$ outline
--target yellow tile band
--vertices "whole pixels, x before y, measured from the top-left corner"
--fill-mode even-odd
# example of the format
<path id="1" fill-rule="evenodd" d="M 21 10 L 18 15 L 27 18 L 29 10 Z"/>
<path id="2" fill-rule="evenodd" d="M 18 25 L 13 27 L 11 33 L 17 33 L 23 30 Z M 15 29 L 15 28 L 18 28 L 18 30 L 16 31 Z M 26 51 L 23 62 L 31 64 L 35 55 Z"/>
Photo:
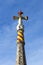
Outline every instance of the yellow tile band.
<path id="1" fill-rule="evenodd" d="M 18 31 L 18 36 L 19 34 L 22 38 L 23 36 L 23 34 L 19 32 Z"/>
<path id="2" fill-rule="evenodd" d="M 23 41 L 25 39 L 20 37 L 21 36 L 16 36 L 18 37 L 16 38 L 21 40 L 19 41 Z"/>

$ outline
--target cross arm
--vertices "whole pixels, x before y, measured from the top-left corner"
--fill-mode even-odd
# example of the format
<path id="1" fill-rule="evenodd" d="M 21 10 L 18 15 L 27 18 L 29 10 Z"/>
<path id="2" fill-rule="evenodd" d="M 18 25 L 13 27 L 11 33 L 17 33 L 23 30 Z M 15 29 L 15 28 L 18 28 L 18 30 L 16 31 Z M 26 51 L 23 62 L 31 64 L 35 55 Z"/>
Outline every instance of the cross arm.
<path id="1" fill-rule="evenodd" d="M 17 16 L 13 16 L 14 21 L 15 20 L 18 20 L 20 18 Z"/>
<path id="2" fill-rule="evenodd" d="M 22 20 L 28 20 L 28 16 L 25 16 L 20 18 L 24 19 Z"/>
<path id="3" fill-rule="evenodd" d="M 21 19 L 26 20 L 28 20 L 28 16 L 23 16 L 25 17 L 21 16 Z M 19 18 L 19 16 L 13 16 L 14 21 L 15 20 L 18 20 Z"/>

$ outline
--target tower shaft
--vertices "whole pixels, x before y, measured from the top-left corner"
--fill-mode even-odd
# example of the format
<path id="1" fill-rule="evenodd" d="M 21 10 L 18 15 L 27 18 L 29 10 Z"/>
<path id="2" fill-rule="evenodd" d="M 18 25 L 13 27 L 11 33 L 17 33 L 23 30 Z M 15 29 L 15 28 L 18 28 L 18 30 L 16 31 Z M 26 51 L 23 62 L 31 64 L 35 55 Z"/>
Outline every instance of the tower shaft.
<path id="1" fill-rule="evenodd" d="M 17 36 L 17 54 L 16 61 L 16 65 L 26 65 L 25 53 L 24 46 L 24 31 L 21 29 L 17 31 L 18 35 Z"/>
<path id="2" fill-rule="evenodd" d="M 17 44 L 17 54 L 16 61 L 16 65 L 26 65 L 25 53 L 24 49 L 24 45 L 20 43 L 21 44 Z"/>

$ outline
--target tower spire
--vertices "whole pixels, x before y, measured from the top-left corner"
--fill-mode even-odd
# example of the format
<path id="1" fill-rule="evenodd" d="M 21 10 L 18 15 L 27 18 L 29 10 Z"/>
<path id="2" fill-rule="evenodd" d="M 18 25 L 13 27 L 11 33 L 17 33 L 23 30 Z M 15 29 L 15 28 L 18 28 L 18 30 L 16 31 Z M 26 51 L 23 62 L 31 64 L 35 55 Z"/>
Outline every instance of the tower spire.
<path id="1" fill-rule="evenodd" d="M 26 63 L 25 52 L 24 43 L 25 45 L 24 36 L 24 26 L 22 20 L 28 20 L 28 16 L 22 16 L 23 12 L 21 11 L 19 11 L 18 14 L 18 16 L 13 16 L 14 21 L 15 20 L 18 20 L 17 31 L 17 35 L 18 33 L 17 38 L 17 54 L 16 61 L 16 65 L 26 65 Z"/>

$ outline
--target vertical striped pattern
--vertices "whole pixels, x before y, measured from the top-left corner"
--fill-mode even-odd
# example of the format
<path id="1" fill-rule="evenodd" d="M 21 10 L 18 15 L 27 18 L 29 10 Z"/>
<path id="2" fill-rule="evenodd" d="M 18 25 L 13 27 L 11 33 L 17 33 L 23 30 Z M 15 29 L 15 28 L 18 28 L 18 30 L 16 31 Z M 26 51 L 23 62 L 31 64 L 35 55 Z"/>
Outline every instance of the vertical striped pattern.
<path id="1" fill-rule="evenodd" d="M 24 42 L 24 37 L 23 30 L 20 30 L 16 33 L 18 33 L 17 39 L 17 43 L 21 43 Z"/>

